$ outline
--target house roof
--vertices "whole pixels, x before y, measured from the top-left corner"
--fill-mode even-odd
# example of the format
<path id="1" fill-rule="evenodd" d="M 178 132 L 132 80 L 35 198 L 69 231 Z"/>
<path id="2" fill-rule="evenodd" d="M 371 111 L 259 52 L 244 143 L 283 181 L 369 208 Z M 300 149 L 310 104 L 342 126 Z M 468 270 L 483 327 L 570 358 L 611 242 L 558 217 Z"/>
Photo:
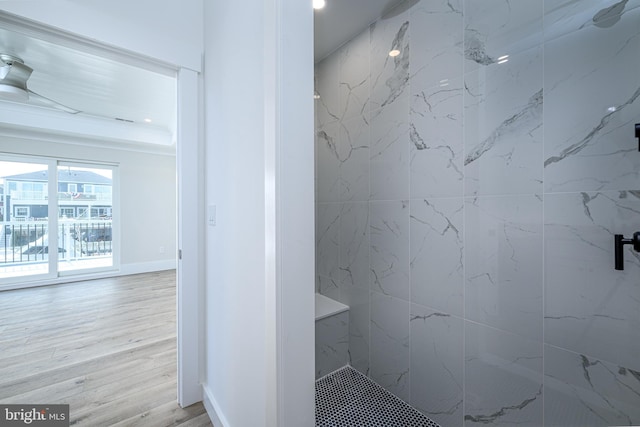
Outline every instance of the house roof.
<path id="1" fill-rule="evenodd" d="M 96 173 L 90 171 L 78 170 L 70 170 L 58 169 L 58 182 L 75 183 L 100 184 L 112 184 L 112 180 Z M 46 170 L 33 172 L 3 177 L 5 180 L 16 181 L 47 182 L 48 180 L 48 171 Z"/>

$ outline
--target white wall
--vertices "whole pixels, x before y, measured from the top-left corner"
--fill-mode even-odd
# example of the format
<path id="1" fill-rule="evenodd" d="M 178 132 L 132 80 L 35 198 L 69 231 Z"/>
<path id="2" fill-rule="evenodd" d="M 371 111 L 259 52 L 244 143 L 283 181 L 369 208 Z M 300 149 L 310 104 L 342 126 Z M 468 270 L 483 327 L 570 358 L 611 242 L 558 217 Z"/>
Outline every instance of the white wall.
<path id="1" fill-rule="evenodd" d="M 121 254 L 121 264 L 122 270 L 134 272 L 150 270 L 155 266 L 169 268 L 175 265 L 176 243 L 176 177 L 175 156 L 163 154 L 162 155 L 116 149 L 112 149 L 15 138 L 0 137 L 0 153 L 22 154 L 76 160 L 113 163 L 117 164 L 120 178 Z M 165 253 L 159 253 L 160 246 L 164 247 Z"/>
<path id="2" fill-rule="evenodd" d="M 98 0 L 18 0 L 0 2 L 0 9 L 36 21 L 95 40 L 169 63 L 200 71 L 202 52 L 202 0 L 163 0 L 160 7 L 157 0 L 112 0 L 108 1 Z"/>
<path id="3" fill-rule="evenodd" d="M 313 426 L 313 193 L 312 18 L 311 3 L 284 0 L 265 2 L 205 2 L 205 65 L 207 204 L 216 205 L 217 226 L 207 228 L 206 338 L 207 352 L 205 388 L 205 404 L 222 426 Z"/>
<path id="4" fill-rule="evenodd" d="M 262 52 L 263 17 L 261 13 L 251 13 L 251 6 L 234 2 L 206 2 L 205 7 L 205 122 L 207 161 L 207 203 L 217 205 L 217 224 L 215 228 L 208 227 L 207 254 L 206 312 L 207 316 L 205 397 L 210 399 L 224 426 L 264 426 L 265 422 L 266 392 L 265 279 L 265 230 L 264 100 Z"/>

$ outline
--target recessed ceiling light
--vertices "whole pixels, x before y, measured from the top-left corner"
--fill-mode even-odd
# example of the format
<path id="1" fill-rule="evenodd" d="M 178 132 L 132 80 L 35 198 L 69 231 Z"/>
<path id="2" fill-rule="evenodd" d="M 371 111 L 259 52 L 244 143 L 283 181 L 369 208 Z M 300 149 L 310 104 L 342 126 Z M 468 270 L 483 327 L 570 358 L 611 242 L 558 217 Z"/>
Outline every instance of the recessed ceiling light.
<path id="1" fill-rule="evenodd" d="M 497 64 L 502 64 L 508 62 L 509 60 L 509 55 L 504 55 L 500 57 L 499 56 Z"/>
<path id="2" fill-rule="evenodd" d="M 399 55 L 400 54 L 400 50 L 396 49 L 394 49 L 390 51 L 389 54 L 390 57 L 395 57 Z"/>
<path id="3" fill-rule="evenodd" d="M 151 119 L 147 118 L 146 119 L 145 117 L 144 122 L 149 123 L 153 122 L 152 121 Z"/>
<path id="4" fill-rule="evenodd" d="M 313 8 L 316 9 L 320 9 L 324 8 L 326 4 L 325 0 L 313 0 Z"/>

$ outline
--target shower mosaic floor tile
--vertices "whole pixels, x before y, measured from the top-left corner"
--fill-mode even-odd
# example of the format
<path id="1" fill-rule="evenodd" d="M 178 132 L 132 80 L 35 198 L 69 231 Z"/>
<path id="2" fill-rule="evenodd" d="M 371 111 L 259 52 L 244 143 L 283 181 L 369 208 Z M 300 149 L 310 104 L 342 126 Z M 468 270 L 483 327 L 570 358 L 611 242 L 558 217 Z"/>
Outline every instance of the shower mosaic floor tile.
<path id="1" fill-rule="evenodd" d="M 315 390 L 316 414 L 316 427 L 439 427 L 440 426 L 353 368 L 346 366 L 316 381 Z"/>

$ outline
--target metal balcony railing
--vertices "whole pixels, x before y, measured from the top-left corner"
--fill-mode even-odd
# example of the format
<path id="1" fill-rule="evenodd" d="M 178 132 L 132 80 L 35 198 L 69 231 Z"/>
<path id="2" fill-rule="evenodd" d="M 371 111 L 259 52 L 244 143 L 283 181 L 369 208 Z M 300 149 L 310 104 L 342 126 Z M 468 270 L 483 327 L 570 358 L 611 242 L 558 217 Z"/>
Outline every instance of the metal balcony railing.
<path id="1" fill-rule="evenodd" d="M 61 219 L 58 225 L 58 261 L 70 261 L 99 256 L 112 256 L 112 219 L 72 220 L 65 220 Z M 10 222 L 0 222 L 0 265 L 18 265 L 24 263 L 47 262 L 49 253 L 49 237 L 47 221 L 12 221 Z"/>
<path id="2" fill-rule="evenodd" d="M 75 200 L 82 201 L 112 201 L 112 193 L 92 193 L 84 192 L 80 193 L 72 192 L 58 192 L 57 195 L 58 200 L 67 201 L 71 201 Z M 45 191 L 14 191 L 9 192 L 14 203 L 21 201 L 48 200 L 48 193 Z"/>

